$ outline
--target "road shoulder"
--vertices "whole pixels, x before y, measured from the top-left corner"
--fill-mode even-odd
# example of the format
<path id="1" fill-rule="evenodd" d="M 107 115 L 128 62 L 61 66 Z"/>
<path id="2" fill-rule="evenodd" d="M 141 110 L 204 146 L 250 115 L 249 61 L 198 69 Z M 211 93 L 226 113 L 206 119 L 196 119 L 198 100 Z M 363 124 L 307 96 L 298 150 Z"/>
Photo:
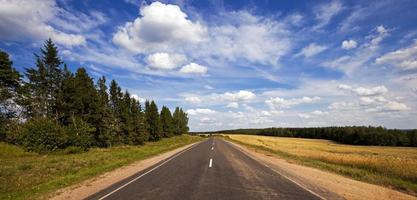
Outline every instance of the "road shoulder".
<path id="1" fill-rule="evenodd" d="M 79 200 L 84 199 L 102 190 L 107 188 L 116 183 L 132 176 L 139 172 L 148 168 L 186 149 L 199 142 L 195 143 L 189 144 L 173 150 L 157 155 L 153 157 L 138 161 L 126 166 L 117 169 L 103 174 L 99 176 L 82 182 L 78 184 L 61 189 L 51 195 L 49 199 L 56 200 Z"/>
<path id="2" fill-rule="evenodd" d="M 327 199 L 373 199 L 377 200 L 384 199 L 400 199 L 402 200 L 417 199 L 416 197 L 383 187 L 350 179 L 336 174 L 305 166 L 290 163 L 283 159 L 277 157 L 268 152 L 253 148 L 248 147 L 228 141 L 247 155 L 264 164 L 278 173 L 301 185 L 307 189 L 312 191 Z"/>

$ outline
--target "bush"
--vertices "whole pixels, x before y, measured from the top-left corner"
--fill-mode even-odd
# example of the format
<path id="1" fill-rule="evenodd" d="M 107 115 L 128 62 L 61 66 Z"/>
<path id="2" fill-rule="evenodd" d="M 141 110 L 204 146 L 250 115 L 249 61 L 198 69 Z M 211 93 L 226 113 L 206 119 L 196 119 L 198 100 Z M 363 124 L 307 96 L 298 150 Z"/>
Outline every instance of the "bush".
<path id="1" fill-rule="evenodd" d="M 5 141 L 12 144 L 18 145 L 22 145 L 23 141 L 23 129 L 22 125 L 14 121 L 12 121 L 7 127 L 6 131 L 5 132 L 6 138 L 5 136 Z"/>
<path id="2" fill-rule="evenodd" d="M 82 153 L 86 151 L 86 149 L 81 147 L 75 146 L 70 146 L 65 149 L 63 151 L 64 154 L 71 154 Z"/>
<path id="3" fill-rule="evenodd" d="M 68 145 L 71 146 L 79 147 L 85 151 L 86 150 L 91 147 L 94 143 L 94 133 L 96 129 L 93 126 L 86 122 L 80 119 L 76 119 L 72 124 L 68 126 L 67 130 L 68 140 Z"/>
<path id="4" fill-rule="evenodd" d="M 48 118 L 33 118 L 23 125 L 22 136 L 23 139 L 22 144 L 27 150 L 39 152 L 47 152 L 54 151 L 58 149 L 62 149 L 66 147 L 68 143 L 68 137 L 65 128 L 61 127 L 55 120 Z"/>

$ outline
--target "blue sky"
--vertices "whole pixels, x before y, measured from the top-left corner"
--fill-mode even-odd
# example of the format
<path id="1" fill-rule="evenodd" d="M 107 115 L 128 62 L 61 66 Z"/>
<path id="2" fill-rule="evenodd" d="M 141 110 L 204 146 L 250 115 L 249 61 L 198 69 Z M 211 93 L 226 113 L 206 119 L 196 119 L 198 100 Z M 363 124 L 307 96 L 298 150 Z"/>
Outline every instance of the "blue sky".
<path id="1" fill-rule="evenodd" d="M 219 0 L 195 1 L 81 0 L 12 0 L 1 2 L 0 15 L 0 48 L 10 53 L 17 69 L 22 72 L 26 68 L 35 66 L 33 52 L 38 52 L 44 40 L 51 37 L 59 47 L 61 56 L 72 70 L 84 66 L 95 79 L 103 75 L 109 79 L 115 79 L 137 99 L 155 99 L 159 105 L 182 106 L 190 116 L 190 127 L 192 131 L 280 126 L 284 127 L 350 125 L 379 125 L 391 128 L 417 128 L 417 23 L 417 2 L 412 0 L 386 1 L 277 1 L 265 0 L 223 1 Z"/>

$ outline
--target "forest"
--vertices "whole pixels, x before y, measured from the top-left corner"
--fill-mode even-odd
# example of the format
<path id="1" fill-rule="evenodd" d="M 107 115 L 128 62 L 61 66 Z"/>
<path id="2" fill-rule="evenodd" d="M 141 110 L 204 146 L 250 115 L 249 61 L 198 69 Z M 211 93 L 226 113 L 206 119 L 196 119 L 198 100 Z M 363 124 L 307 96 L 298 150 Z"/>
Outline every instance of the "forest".
<path id="1" fill-rule="evenodd" d="M 128 91 L 124 91 L 114 79 L 108 84 L 104 75 L 95 82 L 84 67 L 78 68 L 75 73 L 71 72 L 68 67 L 59 56 L 58 48 L 51 39 L 47 39 L 39 54 L 35 53 L 35 68 L 25 68 L 25 74 L 21 74 L 15 69 L 8 53 L 0 51 L 0 141 L 22 146 L 27 150 L 38 152 L 49 152 L 59 150 L 78 152 L 85 151 L 92 147 L 108 147 L 116 145 L 140 145 L 148 141 L 156 141 L 162 138 L 188 133 L 188 116 L 180 107 L 176 107 L 172 114 L 167 106 L 162 106 L 160 113 L 155 102 L 147 100 L 143 105 L 136 99 L 132 97 Z"/>
<path id="2" fill-rule="evenodd" d="M 210 133 L 239 134 L 248 134 L 269 136 L 290 137 L 302 138 L 323 139 L 331 140 L 342 144 L 361 145 L 390 146 L 417 146 L 417 130 L 407 130 L 387 129 L 383 127 L 361 126 L 346 126 L 344 127 L 323 127 L 301 128 L 277 128 L 253 129 L 245 129 L 227 130 L 212 132 Z"/>

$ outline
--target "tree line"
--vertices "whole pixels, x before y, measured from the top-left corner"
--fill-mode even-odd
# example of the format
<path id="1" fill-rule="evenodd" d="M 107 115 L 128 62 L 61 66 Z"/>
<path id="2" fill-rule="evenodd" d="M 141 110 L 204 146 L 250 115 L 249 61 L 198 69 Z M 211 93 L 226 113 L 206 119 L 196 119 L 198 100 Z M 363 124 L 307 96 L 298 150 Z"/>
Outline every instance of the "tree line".
<path id="1" fill-rule="evenodd" d="M 277 128 L 253 129 L 247 129 L 227 130 L 212 132 L 213 133 L 238 134 L 248 134 L 269 136 L 290 137 L 302 138 L 321 139 L 326 139 L 345 144 L 358 145 L 392 146 L 417 146 L 417 129 L 409 130 L 387 129 L 383 127 L 361 126 L 346 126 L 344 127 L 323 127 L 301 128 Z"/>
<path id="2" fill-rule="evenodd" d="M 40 54 L 35 54 L 36 62 L 36 68 L 26 68 L 23 76 L 14 68 L 9 56 L 6 52 L 0 51 L 0 140 L 14 144 L 21 145 L 31 151 L 46 152 L 61 149 L 86 150 L 91 147 L 106 147 L 123 144 L 134 145 L 140 145 L 147 141 L 156 141 L 166 137 L 188 133 L 188 116 L 180 107 L 176 107 L 173 113 L 164 105 L 159 113 L 156 103 L 148 100 L 142 105 L 139 101 L 132 97 L 128 91 L 123 91 L 116 81 L 112 80 L 108 86 L 106 77 L 99 78 L 96 83 L 83 67 L 78 68 L 75 73 L 71 72 L 65 63 L 60 59 L 58 49 L 50 38 L 40 50 Z"/>

